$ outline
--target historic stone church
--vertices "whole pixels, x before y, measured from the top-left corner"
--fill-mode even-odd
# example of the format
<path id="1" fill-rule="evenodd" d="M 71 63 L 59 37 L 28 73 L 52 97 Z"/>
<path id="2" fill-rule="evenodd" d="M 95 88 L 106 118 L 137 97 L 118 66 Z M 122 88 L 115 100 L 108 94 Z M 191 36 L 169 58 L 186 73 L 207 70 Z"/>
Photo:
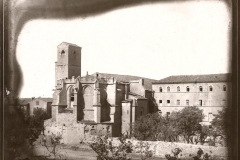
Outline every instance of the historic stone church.
<path id="1" fill-rule="evenodd" d="M 118 136 L 123 133 L 130 134 L 130 124 L 134 122 L 138 117 L 154 111 L 154 104 L 152 100 L 151 84 L 153 80 L 139 77 L 121 75 L 98 73 L 91 75 L 81 76 L 81 47 L 69 43 L 63 42 L 58 46 L 57 57 L 57 61 L 55 64 L 55 89 L 53 94 L 52 113 L 52 118 L 45 121 L 45 133 L 46 135 L 54 133 L 63 135 L 63 143 L 73 144 L 74 143 L 79 143 L 82 138 L 86 138 L 92 135 L 102 135 L 109 134 L 113 136 Z"/>

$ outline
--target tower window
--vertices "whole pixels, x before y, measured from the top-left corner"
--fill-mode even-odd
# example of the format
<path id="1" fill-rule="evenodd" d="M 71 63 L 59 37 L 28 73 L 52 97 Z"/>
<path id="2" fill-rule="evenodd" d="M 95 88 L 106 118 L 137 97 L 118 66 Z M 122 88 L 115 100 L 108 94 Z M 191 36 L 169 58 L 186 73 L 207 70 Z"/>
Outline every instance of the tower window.
<path id="1" fill-rule="evenodd" d="M 159 87 L 159 92 L 162 92 L 162 87 Z"/>
<path id="2" fill-rule="evenodd" d="M 204 91 L 203 90 L 202 86 L 200 86 L 199 89 L 200 92 Z"/>
<path id="3" fill-rule="evenodd" d="M 170 87 L 168 85 L 167 90 L 167 92 L 170 92 Z"/>
<path id="4" fill-rule="evenodd" d="M 209 86 L 209 91 L 213 91 L 213 87 L 211 86 Z"/>
<path id="5" fill-rule="evenodd" d="M 187 92 L 191 91 L 190 90 L 189 86 L 187 86 L 186 89 Z"/>
<path id="6" fill-rule="evenodd" d="M 223 91 L 226 91 L 227 89 L 225 85 L 223 87 Z"/>
<path id="7" fill-rule="evenodd" d="M 177 105 L 180 105 L 180 100 L 177 100 Z"/>
<path id="8" fill-rule="evenodd" d="M 177 90 L 179 93 L 180 91 L 180 87 L 178 85 Z"/>
<path id="9" fill-rule="evenodd" d="M 162 104 L 162 100 L 159 100 L 159 103 Z"/>
<path id="10" fill-rule="evenodd" d="M 63 50 L 62 49 L 61 54 L 65 54 L 65 51 Z"/>
<path id="11" fill-rule="evenodd" d="M 170 104 L 170 100 L 167 100 L 167 103 Z"/>
<path id="12" fill-rule="evenodd" d="M 202 106 L 202 100 L 199 100 L 199 106 Z"/>
<path id="13" fill-rule="evenodd" d="M 186 105 L 189 106 L 189 100 L 186 100 Z"/>

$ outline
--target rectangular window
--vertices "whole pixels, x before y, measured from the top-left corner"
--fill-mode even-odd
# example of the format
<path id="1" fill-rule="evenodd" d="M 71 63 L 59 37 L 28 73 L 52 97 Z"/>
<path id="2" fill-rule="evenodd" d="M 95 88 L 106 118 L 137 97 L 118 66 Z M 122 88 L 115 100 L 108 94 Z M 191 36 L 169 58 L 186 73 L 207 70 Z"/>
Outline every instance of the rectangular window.
<path id="1" fill-rule="evenodd" d="M 180 100 L 177 100 L 177 105 L 180 105 Z"/>
<path id="2" fill-rule="evenodd" d="M 202 106 L 202 100 L 199 100 L 199 106 Z"/>
<path id="3" fill-rule="evenodd" d="M 167 105 L 170 106 L 170 100 L 167 100 Z"/>
<path id="4" fill-rule="evenodd" d="M 159 100 L 159 105 L 162 106 L 162 100 Z"/>
<path id="5" fill-rule="evenodd" d="M 186 106 L 189 106 L 189 100 L 186 100 Z"/>
<path id="6" fill-rule="evenodd" d="M 36 101 L 36 105 L 39 105 L 39 101 Z"/>

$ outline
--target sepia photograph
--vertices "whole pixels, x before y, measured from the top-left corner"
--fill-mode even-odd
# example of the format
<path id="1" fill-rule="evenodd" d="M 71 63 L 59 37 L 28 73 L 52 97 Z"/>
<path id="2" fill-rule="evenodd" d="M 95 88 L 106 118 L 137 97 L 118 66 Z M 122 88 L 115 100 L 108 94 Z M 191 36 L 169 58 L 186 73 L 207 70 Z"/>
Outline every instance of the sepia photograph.
<path id="1" fill-rule="evenodd" d="M 232 134 L 234 105 L 233 98 L 233 55 L 233 2 L 229 0 L 131 0 L 14 0 L 4 1 L 4 51 L 3 126 L 2 159 L 7 160 L 155 160 L 234 160 L 232 144 L 235 140 Z"/>

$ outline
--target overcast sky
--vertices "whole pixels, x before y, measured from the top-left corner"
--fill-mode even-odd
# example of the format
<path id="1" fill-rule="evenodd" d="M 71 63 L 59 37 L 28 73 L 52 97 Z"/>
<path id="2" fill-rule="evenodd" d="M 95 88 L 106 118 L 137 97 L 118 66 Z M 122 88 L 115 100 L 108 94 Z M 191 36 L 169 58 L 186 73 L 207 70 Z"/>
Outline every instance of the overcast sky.
<path id="1" fill-rule="evenodd" d="M 27 22 L 23 28 L 19 36 L 16 51 L 17 58 L 23 71 L 23 86 L 19 97 L 52 97 L 52 89 L 54 89 L 55 67 L 55 62 L 57 59 L 57 46 L 63 41 L 76 44 L 82 48 L 82 76 L 96 72 L 130 75 L 140 76 L 148 78 L 159 79 L 172 75 L 229 73 L 231 70 L 230 66 L 231 62 L 230 34 L 231 30 L 231 14 L 227 5 L 220 1 L 195 1 L 191 2 L 171 3 L 157 3 L 130 7 L 107 12 L 101 15 L 84 18 L 81 17 L 72 19 L 52 20 L 48 20 L 40 19 Z"/>

